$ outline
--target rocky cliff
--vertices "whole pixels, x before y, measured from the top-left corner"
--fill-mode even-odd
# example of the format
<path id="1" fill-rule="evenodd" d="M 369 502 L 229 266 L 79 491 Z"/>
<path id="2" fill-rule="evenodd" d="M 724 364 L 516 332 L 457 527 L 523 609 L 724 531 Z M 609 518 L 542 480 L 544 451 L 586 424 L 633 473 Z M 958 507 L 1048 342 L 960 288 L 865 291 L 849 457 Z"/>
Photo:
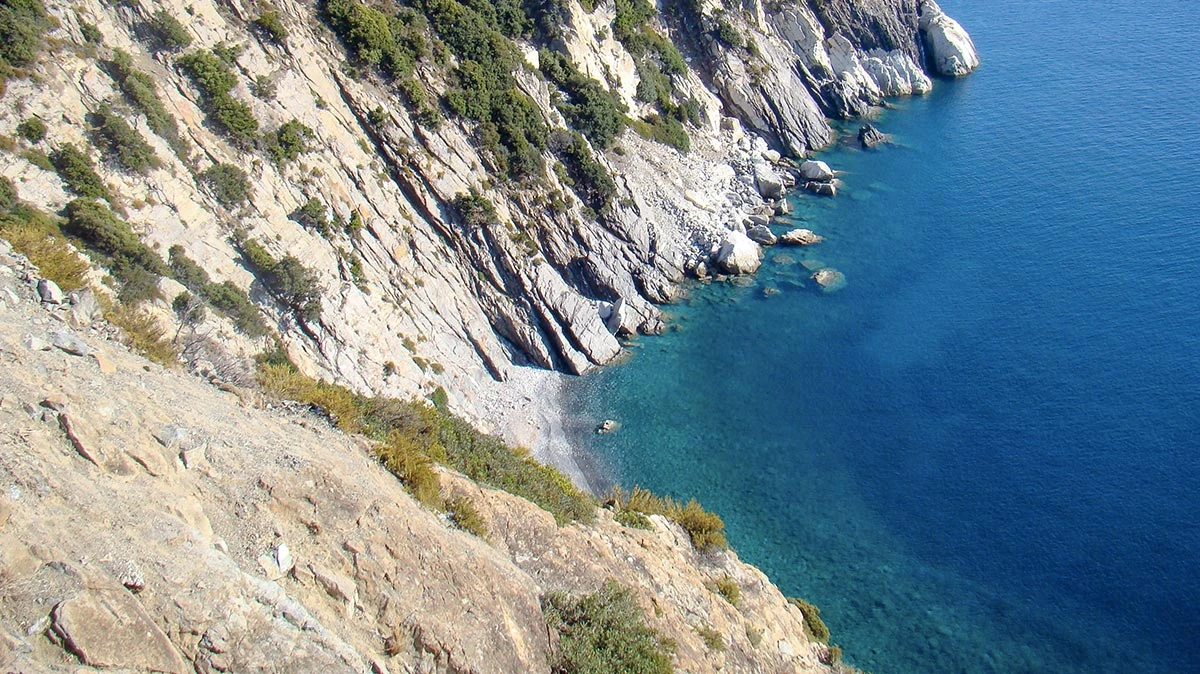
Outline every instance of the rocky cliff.
<path id="1" fill-rule="evenodd" d="M 591 524 L 558 525 L 552 515 L 523 499 L 479 485 L 452 471 L 440 470 L 443 495 L 473 502 L 483 537 L 455 528 L 445 516 L 423 507 L 373 457 L 364 438 L 344 435 L 306 408 L 271 405 L 230 385 L 221 390 L 176 368 L 166 369 L 128 352 L 83 301 L 39 303 L 35 270 L 0 241 L 0 601 L 0 667 L 3 671 L 308 672 L 548 672 L 560 642 L 543 617 L 541 600 L 551 592 L 593 593 L 613 578 L 631 590 L 650 627 L 673 641 L 677 671 L 824 672 L 829 649 L 806 636 L 803 616 L 764 575 L 729 551 L 699 552 L 681 527 L 655 514 L 642 529 L 622 526 L 603 508 Z"/>
<path id="2" fill-rule="evenodd" d="M 961 74 L 977 64 L 965 33 L 931 1 L 895 0 L 721 4 L 709 0 L 665 2 L 658 7 L 630 2 L 484 3 L 490 11 L 521 11 L 511 31 L 480 34 L 521 54 L 510 75 L 531 125 L 547 130 L 551 143 L 509 138 L 503 110 L 481 123 L 453 93 L 470 90 L 467 53 L 454 35 L 476 17 L 458 3 L 417 2 L 379 27 L 388 40 L 420 42 L 413 64 L 369 46 L 369 24 L 334 32 L 367 5 L 285 1 L 268 7 L 230 0 L 90 2 L 52 3 L 43 53 L 9 79 L 0 107 L 0 133 L 7 137 L 0 167 L 25 202 L 56 213 L 77 194 L 45 158 L 70 143 L 91 157 L 120 217 L 162 258 L 175 246 L 212 278 L 245 291 L 304 371 L 368 392 L 425 395 L 442 386 L 456 408 L 480 417 L 474 400 L 521 364 L 577 373 L 616 357 L 621 333 L 662 330 L 657 304 L 671 301 L 684 274 L 708 256 L 727 231 L 743 229 L 748 215 L 771 211 L 761 187 L 791 170 L 764 168 L 767 159 L 802 155 L 834 140 L 827 118 L 859 115 L 891 96 L 926 92 L 933 84 L 921 66 L 928 61 L 946 74 Z M 316 313 L 303 316 L 274 290 L 234 235 L 251 238 L 276 258 L 291 254 L 313 275 Z M 142 170 L 129 170 L 97 141 L 97 110 L 124 119 L 149 146 L 153 161 Z M 270 338 L 250 338 L 213 311 L 201 332 L 229 358 L 241 358 L 269 347 Z M 569 129 L 586 129 L 597 91 L 607 91 L 629 126 L 610 139 L 586 133 L 581 145 L 565 142 Z M 206 92 L 190 56 L 212 48 L 228 73 L 227 92 Z M 240 167 L 249 178 L 249 195 L 232 201 L 214 186 L 212 167 Z M 173 332 L 178 322 L 168 303 L 184 288 L 164 277 L 158 297 L 145 304 Z M 164 121 L 149 113 L 139 77 L 156 87 Z M 567 56 L 568 72 L 555 79 L 542 61 L 546 54 Z M 26 139 L 17 129 L 31 119 L 45 126 L 41 137 Z M 518 178 L 506 155 L 537 164 Z M 250 118 L 262 137 L 229 128 Z"/>

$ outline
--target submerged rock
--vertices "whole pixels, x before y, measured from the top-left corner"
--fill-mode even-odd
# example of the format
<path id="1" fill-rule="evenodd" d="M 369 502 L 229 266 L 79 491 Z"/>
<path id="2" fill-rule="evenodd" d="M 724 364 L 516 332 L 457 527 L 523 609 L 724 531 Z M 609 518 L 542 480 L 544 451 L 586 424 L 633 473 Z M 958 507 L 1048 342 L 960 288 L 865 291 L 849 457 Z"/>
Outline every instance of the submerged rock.
<path id="1" fill-rule="evenodd" d="M 864 148 L 873 148 L 888 142 L 888 136 L 884 134 L 871 124 L 867 123 L 860 128 L 858 135 L 859 141 Z"/>
<path id="2" fill-rule="evenodd" d="M 817 271 L 811 277 L 823 290 L 830 291 L 838 290 L 845 285 L 845 278 L 843 274 L 835 269 L 831 268 L 825 268 Z"/>
<path id="3" fill-rule="evenodd" d="M 808 229 L 798 228 L 790 231 L 779 237 L 779 242 L 784 245 L 807 246 L 813 245 L 823 241 L 823 237 Z"/>
<path id="4" fill-rule="evenodd" d="M 827 196 L 837 196 L 837 190 L 836 185 L 832 182 L 809 181 L 805 185 L 805 190 L 818 195 Z"/>
<path id="5" fill-rule="evenodd" d="M 596 434 L 607 434 L 619 430 L 621 424 L 611 419 L 605 419 L 596 427 Z"/>

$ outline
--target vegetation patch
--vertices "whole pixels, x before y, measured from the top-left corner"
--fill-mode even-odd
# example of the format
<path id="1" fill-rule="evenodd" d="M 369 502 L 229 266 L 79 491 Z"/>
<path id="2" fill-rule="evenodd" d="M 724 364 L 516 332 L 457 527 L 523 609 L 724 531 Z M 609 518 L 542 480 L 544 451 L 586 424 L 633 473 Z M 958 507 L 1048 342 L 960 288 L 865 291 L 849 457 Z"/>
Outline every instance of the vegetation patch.
<path id="1" fill-rule="evenodd" d="M 240 147 L 249 148 L 255 144 L 259 133 L 259 124 L 248 105 L 234 98 L 231 93 L 238 81 L 228 62 L 237 55 L 231 48 L 208 50 L 192 51 L 177 60 L 177 64 L 201 92 L 205 109 L 215 125 Z"/>
<path id="2" fill-rule="evenodd" d="M 191 45 L 192 38 L 190 34 L 180 21 L 164 9 L 160 9 L 154 12 L 144 26 L 145 35 L 149 38 L 152 46 L 159 50 L 176 50 L 183 49 Z"/>
<path id="3" fill-rule="evenodd" d="M 730 576 L 727 574 L 720 578 L 715 580 L 709 581 L 705 584 L 708 589 L 713 592 L 720 595 L 734 607 L 739 607 L 741 603 L 741 589 L 739 584 Z"/>
<path id="4" fill-rule="evenodd" d="M 568 98 L 557 102 L 556 106 L 572 126 L 583 134 L 595 146 L 604 149 L 609 148 L 624 128 L 626 122 L 624 105 L 607 88 L 579 71 L 567 56 L 543 48 L 539 53 L 539 61 L 542 73 L 565 93 Z"/>
<path id="5" fill-rule="evenodd" d="M 218 311 L 230 318 L 237 330 L 254 339 L 271 334 L 257 306 L 249 299 L 248 295 L 231 281 L 216 283 L 212 282 L 206 271 L 187 256 L 182 246 L 176 244 L 170 248 L 168 255 L 168 265 L 171 276 Z"/>
<path id="6" fill-rule="evenodd" d="M 468 497 L 458 496 L 447 500 L 445 504 L 446 511 L 457 527 L 482 539 L 487 539 L 489 532 L 485 521 Z"/>
<path id="7" fill-rule="evenodd" d="M 39 119 L 31 117 L 18 124 L 16 128 L 17 133 L 31 143 L 38 143 L 45 139 L 48 130 L 44 122 Z"/>
<path id="8" fill-rule="evenodd" d="M 789 597 L 788 602 L 799 609 L 803 616 L 804 630 L 809 639 L 824 644 L 828 644 L 831 636 L 827 627 L 820 616 L 820 609 L 814 605 L 801 598 Z"/>
<path id="9" fill-rule="evenodd" d="M 86 199 L 75 199 L 66 206 L 65 213 L 66 217 L 65 232 L 81 240 L 88 249 L 99 256 L 111 273 L 122 285 L 118 295 L 122 302 L 134 304 L 157 296 L 158 279 L 166 269 L 160 256 L 145 245 L 125 221 L 118 217 L 106 206 L 99 202 Z"/>
<path id="10" fill-rule="evenodd" d="M 265 38 L 269 41 L 277 45 L 284 45 L 289 34 L 288 30 L 284 24 L 280 12 L 276 10 L 272 9 L 263 12 L 255 19 L 252 22 L 252 26 Z"/>
<path id="11" fill-rule="evenodd" d="M 127 345 L 151 360 L 163 365 L 172 365 L 178 361 L 178 355 L 172 342 L 166 337 L 166 333 L 153 317 L 143 310 L 121 303 L 112 304 L 105 302 L 104 317 L 107 321 L 121 329 L 125 336 Z"/>
<path id="12" fill-rule="evenodd" d="M 68 143 L 59 147 L 49 157 L 56 171 L 70 190 L 79 196 L 91 199 L 104 199 L 112 204 L 113 200 L 109 190 L 95 170 L 95 165 L 89 156 L 73 144 Z"/>
<path id="13" fill-rule="evenodd" d="M 726 647 L 724 637 L 716 630 L 708 625 L 702 625 L 695 628 L 697 633 L 710 651 L 724 651 Z"/>
<path id="14" fill-rule="evenodd" d="M 26 256 L 40 271 L 42 275 L 54 281 L 65 292 L 83 287 L 89 266 L 69 244 L 63 235 L 55 218 L 19 200 L 14 185 L 6 178 L 0 176 L 0 236 L 7 240 L 16 251 Z"/>
<path id="15" fill-rule="evenodd" d="M 644 614 L 629 590 L 609 580 L 599 591 L 575 598 L 562 593 L 550 593 L 542 601 L 543 612 L 549 626 L 559 633 L 559 647 L 552 659 L 552 671 L 561 674 L 668 674 L 673 671 L 671 660 L 676 645 L 646 624 Z"/>
<path id="16" fill-rule="evenodd" d="M 57 21 L 49 14 L 41 0 L 0 0 L 0 95 L 4 92 L 7 79 L 15 75 L 21 74 L 21 69 L 32 66 L 35 62 L 44 42 L 44 34 L 57 25 Z"/>
<path id="17" fill-rule="evenodd" d="M 664 516 L 682 526 L 689 535 L 694 547 L 702 551 L 724 549 L 729 547 L 725 537 L 723 520 L 716 514 L 705 510 L 694 498 L 684 504 L 667 496 L 659 496 L 648 490 L 637 486 L 627 492 L 618 486 L 611 491 L 607 499 L 622 511 L 633 511 L 648 515 L 656 514 Z"/>
<path id="18" fill-rule="evenodd" d="M 177 124 L 173 116 L 168 112 L 159 95 L 153 78 L 148 74 L 133 67 L 131 55 L 117 48 L 113 53 L 112 61 L 105 64 L 106 69 L 116 82 L 123 95 L 129 103 L 146 117 L 147 124 L 152 131 L 168 142 L 178 155 L 185 155 L 186 146 L 179 135 Z"/>
<path id="19" fill-rule="evenodd" d="M 95 144 L 106 156 L 127 171 L 143 174 L 155 167 L 161 165 L 152 148 L 135 129 L 131 126 L 108 105 L 104 103 L 92 116 L 95 123 L 94 138 Z"/>
<path id="20" fill-rule="evenodd" d="M 492 201 L 473 188 L 469 192 L 457 194 L 451 202 L 461 221 L 474 228 L 482 227 L 498 222 L 498 214 Z"/>
<path id="21" fill-rule="evenodd" d="M 386 441 L 376 447 L 376 455 L 387 469 L 399 478 L 409 492 L 421 503 L 427 507 L 437 510 L 443 507 L 440 491 L 439 477 L 433 467 L 433 460 L 413 444 L 404 431 L 396 430 L 391 433 Z"/>
<path id="22" fill-rule="evenodd" d="M 584 137 L 578 132 L 568 132 L 557 131 L 551 137 L 550 148 L 560 158 L 567 171 L 567 185 L 572 187 L 583 203 L 596 212 L 603 211 L 611 202 L 616 193 L 616 185 L 608 171 L 594 156 Z"/>
<path id="23" fill-rule="evenodd" d="M 591 522 L 595 516 L 595 503 L 588 495 L 578 490 L 564 474 L 532 459 L 526 451 L 509 447 L 498 438 L 480 432 L 463 419 L 420 400 L 403 401 L 389 398 L 360 396 L 343 387 L 306 377 L 284 359 L 276 358 L 274 362 L 260 364 L 259 378 L 265 390 L 273 395 L 315 406 L 325 411 L 339 428 L 349 433 L 362 433 L 389 446 L 389 451 L 402 457 L 415 452 L 462 472 L 478 483 L 494 487 L 527 499 L 551 513 L 560 524 L 576 521 Z"/>
<path id="24" fill-rule="evenodd" d="M 321 312 L 319 279 L 315 272 L 303 265 L 300 260 L 289 254 L 277 259 L 270 255 L 259 241 L 238 232 L 233 238 L 234 244 L 248 264 L 274 297 L 293 311 L 298 318 L 304 321 L 318 320 Z"/>
<path id="25" fill-rule="evenodd" d="M 268 153 L 277 164 L 282 164 L 296 159 L 302 154 L 310 150 L 310 143 L 316 138 L 312 129 L 294 118 L 281 126 L 273 133 L 267 135 L 264 139 Z"/>
<path id="26" fill-rule="evenodd" d="M 250 183 L 247 174 L 239 167 L 229 164 L 215 164 L 204 171 L 200 177 L 207 186 L 215 199 L 224 206 L 228 208 L 233 208 L 245 202 L 250 194 Z"/>

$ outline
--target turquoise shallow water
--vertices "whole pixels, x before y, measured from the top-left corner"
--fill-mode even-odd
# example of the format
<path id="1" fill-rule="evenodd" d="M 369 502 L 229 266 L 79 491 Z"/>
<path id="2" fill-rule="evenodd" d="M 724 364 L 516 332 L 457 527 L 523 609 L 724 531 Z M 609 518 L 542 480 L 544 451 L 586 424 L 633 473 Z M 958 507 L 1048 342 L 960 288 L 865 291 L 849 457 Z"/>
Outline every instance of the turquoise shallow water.
<path id="1" fill-rule="evenodd" d="M 698 285 L 671 311 L 675 332 L 634 342 L 630 362 L 580 379 L 571 394 L 580 421 L 574 433 L 601 473 L 618 482 L 699 499 L 725 517 L 734 547 L 786 590 L 818 603 L 849 660 L 878 674 L 932 672 L 1200 672 L 1200 205 L 1200 70 L 1200 14 L 1193 3 L 1174 0 L 947 2 L 942 6 L 970 30 L 986 61 L 979 73 L 959 82 L 939 81 L 932 96 L 900 102 L 877 123 L 899 143 L 879 152 L 833 149 L 822 157 L 844 172 L 845 190 L 837 199 L 797 198 L 796 219 L 828 239 L 812 249 L 771 249 L 763 272 L 746 286 Z M 849 282 L 839 293 L 822 294 L 806 279 L 805 258 L 841 269 Z M 588 431 L 603 417 L 623 422 L 619 433 L 597 437 Z"/>

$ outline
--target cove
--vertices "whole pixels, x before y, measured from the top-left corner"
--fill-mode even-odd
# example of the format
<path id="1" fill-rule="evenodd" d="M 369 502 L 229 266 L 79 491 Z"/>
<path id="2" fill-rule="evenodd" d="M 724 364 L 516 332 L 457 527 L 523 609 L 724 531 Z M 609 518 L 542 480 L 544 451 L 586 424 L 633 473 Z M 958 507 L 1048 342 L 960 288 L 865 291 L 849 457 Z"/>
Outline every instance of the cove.
<path id="1" fill-rule="evenodd" d="M 1200 307 L 1200 176 L 1194 148 L 1200 147 L 1200 13 L 1182 0 L 1096 3 L 1016 0 L 1010 3 L 942 3 L 972 33 L 985 64 L 962 81 L 938 81 L 931 96 L 899 101 L 876 122 L 896 143 L 876 152 L 841 146 L 819 156 L 842 172 L 843 192 L 835 199 L 796 196 L 793 216 L 774 229 L 807 226 L 826 238 L 814 248 L 768 248 L 760 274 L 733 283 L 695 284 L 670 312 L 671 333 L 633 341 L 628 362 L 579 379 L 568 392 L 572 439 L 586 450 L 593 472 L 611 482 L 699 500 L 725 517 L 732 545 L 785 591 L 817 603 L 849 662 L 879 674 L 930 672 L 1200 672 Z M 822 293 L 807 277 L 820 264 L 843 271 L 848 285 L 836 293 Z M 605 417 L 623 424 L 618 432 L 597 437 L 591 430 Z"/>

